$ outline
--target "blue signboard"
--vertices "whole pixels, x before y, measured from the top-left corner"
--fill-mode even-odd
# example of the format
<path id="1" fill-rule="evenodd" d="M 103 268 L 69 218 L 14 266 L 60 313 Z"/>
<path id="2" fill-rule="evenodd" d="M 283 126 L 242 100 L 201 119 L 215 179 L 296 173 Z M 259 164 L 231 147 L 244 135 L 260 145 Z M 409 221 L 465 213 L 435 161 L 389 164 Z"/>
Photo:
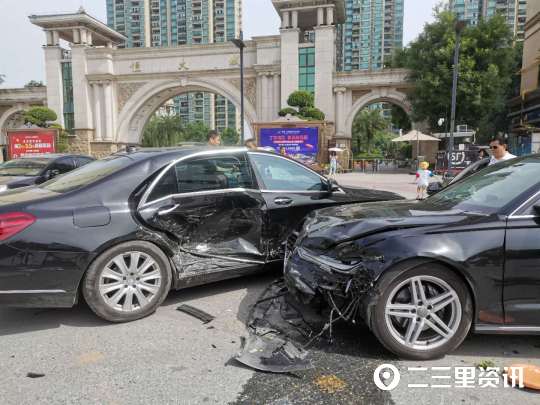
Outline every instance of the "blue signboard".
<path id="1" fill-rule="evenodd" d="M 318 127 L 304 127 L 300 128 L 264 128 L 260 129 L 259 138 L 259 144 L 261 147 L 272 148 L 278 153 L 285 154 L 288 156 L 307 163 L 315 162 L 317 157 L 319 136 L 318 131 Z"/>

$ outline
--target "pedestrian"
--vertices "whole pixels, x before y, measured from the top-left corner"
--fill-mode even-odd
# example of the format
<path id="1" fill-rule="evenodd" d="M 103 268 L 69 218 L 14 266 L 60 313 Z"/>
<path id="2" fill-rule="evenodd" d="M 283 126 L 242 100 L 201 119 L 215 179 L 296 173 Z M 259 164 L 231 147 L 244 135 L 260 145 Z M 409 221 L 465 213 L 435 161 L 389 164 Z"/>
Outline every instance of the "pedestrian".
<path id="1" fill-rule="evenodd" d="M 334 151 L 332 151 L 330 155 L 330 160 L 329 177 L 334 179 L 337 172 L 337 164 L 338 166 L 337 157 L 337 153 Z"/>
<path id="2" fill-rule="evenodd" d="M 244 142 L 244 146 L 251 150 L 255 150 L 257 149 L 257 145 L 255 139 L 251 138 Z"/>
<path id="3" fill-rule="evenodd" d="M 517 157 L 514 155 L 509 153 L 507 149 L 507 144 L 505 138 L 499 134 L 490 141 L 490 147 L 492 154 L 490 161 L 488 165 L 492 165 L 498 163 L 502 161 L 508 160 Z"/>
<path id="4" fill-rule="evenodd" d="M 220 146 L 221 144 L 221 138 L 219 132 L 215 130 L 210 130 L 207 135 L 207 144 L 210 146 Z"/>
<path id="5" fill-rule="evenodd" d="M 417 194 L 416 200 L 422 200 L 425 198 L 424 195 L 426 191 L 429 184 L 429 178 L 433 175 L 431 171 L 427 169 L 430 167 L 428 162 L 423 161 L 419 163 L 419 168 L 416 174 Z"/>

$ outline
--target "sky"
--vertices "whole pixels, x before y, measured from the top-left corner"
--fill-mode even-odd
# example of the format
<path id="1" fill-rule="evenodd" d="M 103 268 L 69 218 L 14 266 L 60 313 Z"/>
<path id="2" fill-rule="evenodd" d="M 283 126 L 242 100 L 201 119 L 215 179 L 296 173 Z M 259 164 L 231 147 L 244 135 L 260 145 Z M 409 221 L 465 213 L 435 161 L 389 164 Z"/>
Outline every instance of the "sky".
<path id="1" fill-rule="evenodd" d="M 45 40 L 45 34 L 37 27 L 32 25 L 27 18 L 30 14 L 45 14 L 74 12 L 82 5 L 88 13 L 101 20 L 106 22 L 106 0 L 0 0 L 0 74 L 5 75 L 4 81 L 0 88 L 21 87 L 31 80 L 44 81 L 44 56 L 41 47 Z M 271 0 L 243 0 L 243 23 L 244 35 L 246 39 L 256 36 L 278 34 L 279 24 L 279 18 L 272 5 Z M 433 20 L 432 8 L 442 0 L 405 0 L 404 33 L 404 43 L 407 44 L 421 32 L 425 23 Z"/>

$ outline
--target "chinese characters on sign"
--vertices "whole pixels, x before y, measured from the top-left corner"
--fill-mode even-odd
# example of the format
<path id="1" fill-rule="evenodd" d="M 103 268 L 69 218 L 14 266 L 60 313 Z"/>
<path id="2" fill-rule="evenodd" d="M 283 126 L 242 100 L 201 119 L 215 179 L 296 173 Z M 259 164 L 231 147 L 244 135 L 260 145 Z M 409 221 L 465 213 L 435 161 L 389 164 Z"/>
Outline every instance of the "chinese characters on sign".
<path id="1" fill-rule="evenodd" d="M 8 133 L 9 159 L 14 159 L 38 155 L 46 153 L 55 153 L 55 148 L 56 130 L 50 130 L 44 129 L 42 130 L 9 130 Z"/>
<path id="2" fill-rule="evenodd" d="M 276 153 L 283 153 L 283 151 L 289 156 L 301 161 L 308 163 L 315 162 L 317 156 L 319 136 L 317 127 L 304 127 L 302 128 L 261 128 L 259 135 L 259 143 L 261 147 L 270 147 L 274 149 Z"/>
<path id="3" fill-rule="evenodd" d="M 498 367 L 478 368 L 471 366 L 459 366 L 457 367 L 407 367 L 408 372 L 412 378 L 419 378 L 422 382 L 406 384 L 408 388 L 481 388 L 516 387 L 523 388 L 523 367 L 513 367 L 509 369 L 505 366 L 502 370 Z M 387 391 L 396 388 L 400 381 L 402 376 L 397 368 L 391 364 L 382 364 L 374 371 L 374 382 L 379 389 Z M 430 378 L 430 383 L 426 382 L 426 376 Z"/>

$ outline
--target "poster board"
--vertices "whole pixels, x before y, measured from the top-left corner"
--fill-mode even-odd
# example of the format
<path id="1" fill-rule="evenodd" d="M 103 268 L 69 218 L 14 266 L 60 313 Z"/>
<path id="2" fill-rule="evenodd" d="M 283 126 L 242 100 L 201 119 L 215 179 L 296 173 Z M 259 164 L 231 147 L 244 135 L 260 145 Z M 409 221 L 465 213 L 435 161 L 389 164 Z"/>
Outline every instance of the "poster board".
<path id="1" fill-rule="evenodd" d="M 32 129 L 23 129 L 7 130 L 8 154 L 8 159 L 14 159 L 39 155 L 47 153 L 56 153 L 56 139 L 58 131 L 57 129 L 40 128 L 38 129 L 30 128 Z"/>

